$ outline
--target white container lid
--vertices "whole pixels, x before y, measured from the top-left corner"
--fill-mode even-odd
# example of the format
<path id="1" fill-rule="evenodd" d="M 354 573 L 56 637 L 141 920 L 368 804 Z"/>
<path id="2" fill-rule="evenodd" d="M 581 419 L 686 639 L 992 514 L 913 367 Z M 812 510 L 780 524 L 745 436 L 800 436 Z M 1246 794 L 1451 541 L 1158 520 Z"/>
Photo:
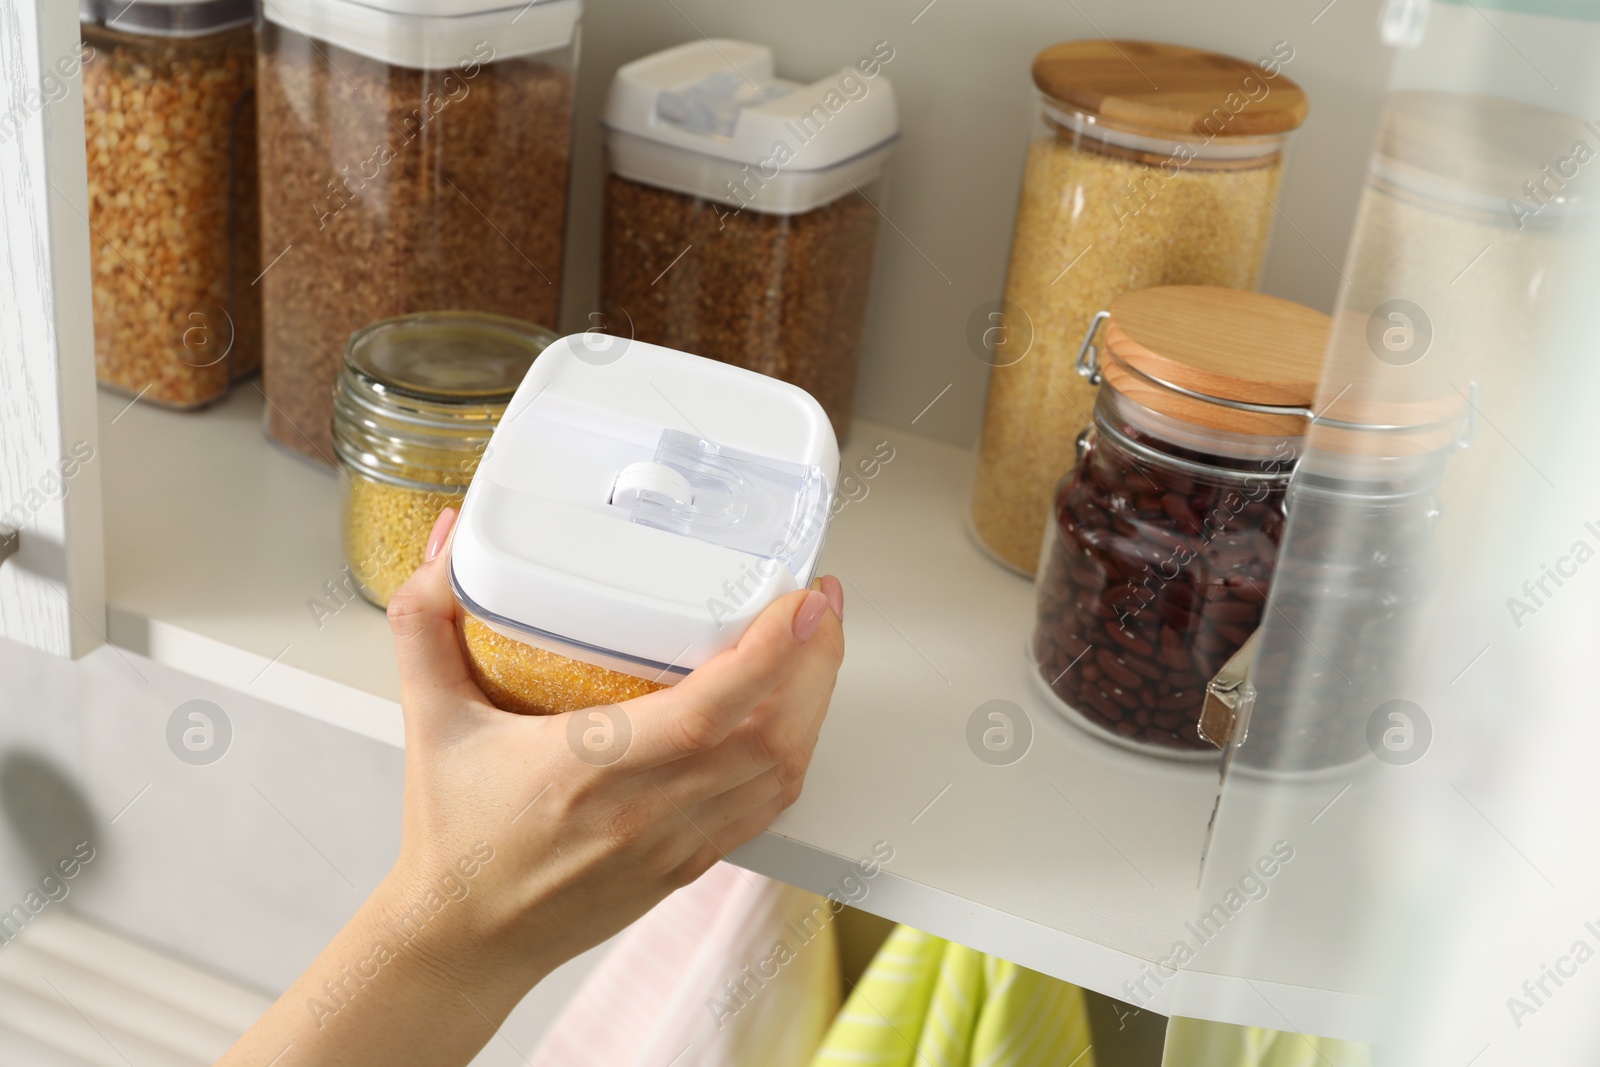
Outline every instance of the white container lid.
<path id="1" fill-rule="evenodd" d="M 607 667 L 632 664 L 649 677 L 664 665 L 688 671 L 735 643 L 758 613 L 776 598 L 810 583 L 822 549 L 839 462 L 838 444 L 824 410 L 804 389 L 744 369 L 646 343 L 580 333 L 553 343 L 538 357 L 501 419 L 471 483 L 453 536 L 452 581 L 464 604 L 499 630 Z"/>
<path id="2" fill-rule="evenodd" d="M 326 42 L 386 64 L 415 69 L 444 70 L 473 61 L 481 63 L 532 55 L 566 47 L 575 41 L 583 0 L 543 0 L 507 6 L 504 0 L 342 0 L 263 0 L 263 16 L 270 21 L 307 37 Z"/>
<path id="3" fill-rule="evenodd" d="M 255 11 L 254 0 L 79 0 L 80 23 L 103 26 L 128 33 L 162 37 L 197 37 L 253 23 Z"/>
<path id="4" fill-rule="evenodd" d="M 625 64 L 614 75 L 603 117 L 613 171 L 628 179 L 760 211 L 787 214 L 812 209 L 878 177 L 899 131 L 893 86 L 881 71 L 870 78 L 858 67 L 847 67 L 808 86 L 776 77 L 772 48 L 724 38 L 686 43 Z"/>

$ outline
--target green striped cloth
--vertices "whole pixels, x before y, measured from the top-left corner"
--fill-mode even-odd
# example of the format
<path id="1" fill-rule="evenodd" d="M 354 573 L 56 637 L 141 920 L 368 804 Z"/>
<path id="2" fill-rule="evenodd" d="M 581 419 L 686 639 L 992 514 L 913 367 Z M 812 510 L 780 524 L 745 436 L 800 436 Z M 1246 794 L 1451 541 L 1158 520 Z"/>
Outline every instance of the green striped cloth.
<path id="1" fill-rule="evenodd" d="M 1094 1067 L 1090 1031 L 1082 992 L 1078 987 L 901 925 L 893 931 L 844 1005 L 812 1062 L 812 1067 Z"/>
<path id="2" fill-rule="evenodd" d="M 1369 1047 L 1365 1044 L 1279 1031 L 1176 1017 L 1168 1022 L 1162 1067 L 1372 1067 Z"/>

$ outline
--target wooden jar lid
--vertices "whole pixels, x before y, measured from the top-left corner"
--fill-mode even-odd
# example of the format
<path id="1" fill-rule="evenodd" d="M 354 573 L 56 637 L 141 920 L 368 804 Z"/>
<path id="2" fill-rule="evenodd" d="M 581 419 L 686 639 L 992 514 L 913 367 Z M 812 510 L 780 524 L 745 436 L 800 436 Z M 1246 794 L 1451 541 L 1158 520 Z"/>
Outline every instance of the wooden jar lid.
<path id="1" fill-rule="evenodd" d="M 1281 134 L 1297 128 L 1305 119 L 1309 105 L 1304 91 L 1284 74 L 1268 77 L 1260 67 L 1229 56 L 1173 44 L 1099 38 L 1058 43 L 1039 52 L 1032 65 L 1033 80 L 1041 92 L 1062 103 L 1148 133 L 1231 137 Z M 1229 120 L 1219 129 L 1213 115 L 1221 107 Z M 1231 93 L 1245 103 L 1237 109 L 1226 107 Z M 1263 86 L 1267 95 L 1254 100 Z"/>
<path id="2" fill-rule="evenodd" d="M 1292 302 L 1254 292 L 1207 286 L 1163 286 L 1131 291 L 1113 301 L 1105 328 L 1106 357 L 1100 361 L 1106 382 L 1134 402 L 1190 424 L 1239 433 L 1266 436 L 1300 436 L 1308 421 L 1303 412 L 1255 412 L 1228 406 L 1223 401 L 1303 409 L 1312 405 L 1332 321 L 1327 315 Z M 1186 390 L 1212 400 L 1189 396 L 1176 390 Z"/>

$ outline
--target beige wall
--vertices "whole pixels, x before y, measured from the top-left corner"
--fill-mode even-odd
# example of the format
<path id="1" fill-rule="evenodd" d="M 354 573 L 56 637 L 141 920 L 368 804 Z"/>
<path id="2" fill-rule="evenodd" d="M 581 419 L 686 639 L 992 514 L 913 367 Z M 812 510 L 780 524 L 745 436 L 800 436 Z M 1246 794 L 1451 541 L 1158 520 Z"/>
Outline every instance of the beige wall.
<path id="1" fill-rule="evenodd" d="M 590 0 L 585 17 L 565 312 L 567 329 L 581 329 L 596 303 L 600 154 L 597 120 L 611 74 L 622 62 L 705 33 L 774 44 L 782 75 L 807 80 L 823 77 L 887 39 L 896 51 L 885 72 L 895 83 L 904 134 L 883 207 L 902 235 L 884 227 L 858 401 L 860 415 L 903 427 L 948 383 L 954 386 L 917 424 L 916 430 L 964 444 L 976 441 L 988 370 L 966 347 L 966 322 L 977 306 L 1000 296 L 1031 109 L 1028 65 L 1035 51 L 1055 41 L 1103 34 L 1171 41 L 1215 49 L 1251 59 L 1267 53 L 1277 39 L 1290 41 L 1297 55 L 1286 69 L 1311 95 L 1311 115 L 1295 144 L 1263 287 L 1269 292 L 1329 310 L 1391 55 L 1376 36 L 1377 0 L 1294 0 L 1207 0 L 1195 4 L 1172 0 L 937 0 L 924 12 L 925 0 L 817 0 L 802 4 L 757 0 Z"/>

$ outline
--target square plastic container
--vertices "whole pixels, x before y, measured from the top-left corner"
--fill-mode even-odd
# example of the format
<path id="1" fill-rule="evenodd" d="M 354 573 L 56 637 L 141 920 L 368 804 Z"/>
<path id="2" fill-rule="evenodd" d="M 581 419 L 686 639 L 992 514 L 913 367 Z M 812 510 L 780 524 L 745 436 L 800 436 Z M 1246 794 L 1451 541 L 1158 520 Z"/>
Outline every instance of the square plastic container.
<path id="1" fill-rule="evenodd" d="M 883 66 L 894 54 L 887 44 L 809 86 L 775 77 L 772 49 L 734 40 L 702 40 L 665 50 L 622 66 L 613 80 L 605 112 L 607 161 L 601 292 L 608 329 L 758 371 L 803 387 L 821 402 L 841 438 L 849 429 L 879 228 L 882 178 L 898 134 L 896 103 Z"/>
<path id="2" fill-rule="evenodd" d="M 540 355 L 503 414 L 471 484 L 454 534 L 451 569 L 462 634 L 474 678 L 496 705 L 519 713 L 550 714 L 622 701 L 674 684 L 694 668 L 736 643 L 750 623 L 771 601 L 810 584 L 822 552 L 839 465 L 838 444 L 822 407 L 802 389 L 749 371 L 659 346 L 581 333 L 553 343 Z"/>
<path id="3" fill-rule="evenodd" d="M 354 331 L 378 320 L 421 312 L 456 310 L 505 315 L 554 329 L 559 310 L 580 0 L 547 0 L 507 6 L 504 0 L 273 0 L 263 8 L 259 81 L 262 174 L 262 252 L 267 430 L 273 441 L 331 465 L 331 394 L 346 342 Z"/>

